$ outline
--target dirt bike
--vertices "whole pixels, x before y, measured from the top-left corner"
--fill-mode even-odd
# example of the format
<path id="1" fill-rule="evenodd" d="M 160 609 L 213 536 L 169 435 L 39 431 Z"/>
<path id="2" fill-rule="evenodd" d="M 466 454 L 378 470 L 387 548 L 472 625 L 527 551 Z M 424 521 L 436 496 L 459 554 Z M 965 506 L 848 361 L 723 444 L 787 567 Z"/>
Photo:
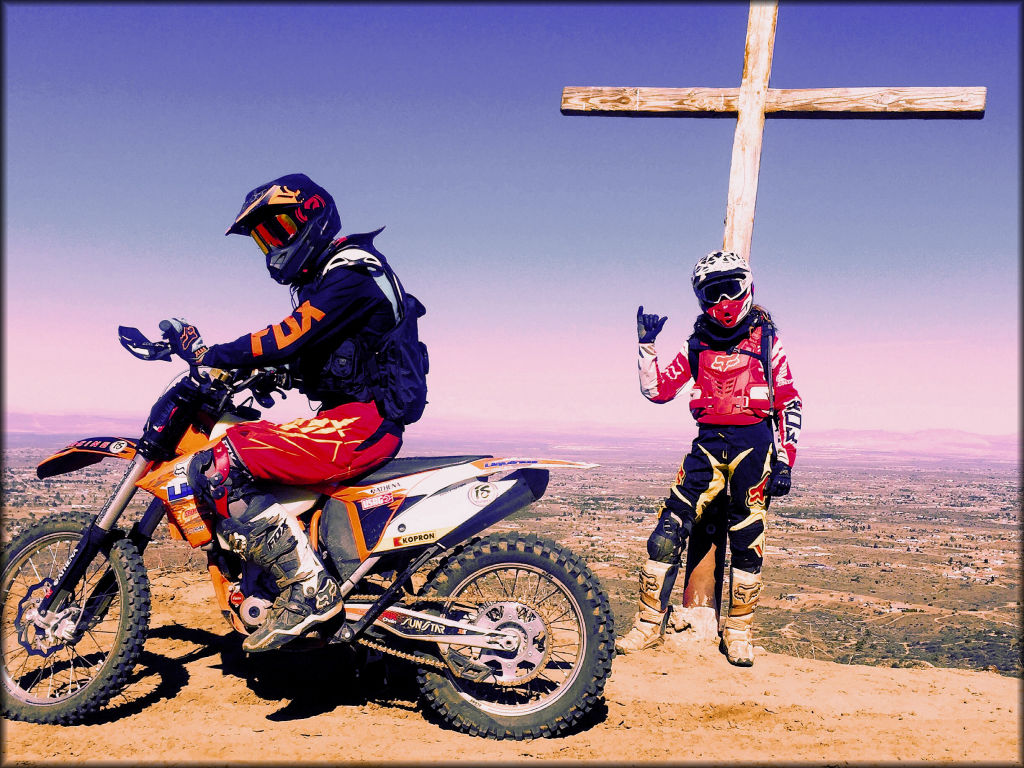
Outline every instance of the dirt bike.
<path id="1" fill-rule="evenodd" d="M 452 727 L 478 736 L 519 739 L 559 735 L 575 728 L 600 700 L 614 654 L 613 618 L 605 591 L 584 561 L 567 548 L 529 533 L 478 534 L 542 496 L 552 469 L 586 469 L 597 465 L 570 461 L 469 455 L 394 459 L 362 477 L 311 487 L 274 486 L 269 491 L 300 521 L 344 595 L 344 611 L 288 646 L 350 644 L 411 662 L 423 704 Z M 144 646 L 150 614 L 150 586 L 142 555 L 165 518 L 172 537 L 205 551 L 216 598 L 228 625 L 242 636 L 257 630 L 279 592 L 271 576 L 237 557 L 217 530 L 215 513 L 198 504 L 184 472 L 191 456 L 216 442 L 230 425 L 259 418 L 253 401 L 266 408 L 290 384 L 286 370 L 268 369 L 227 371 L 190 365 L 189 371 L 167 389 L 152 408 L 140 438 L 99 437 L 80 440 L 39 463 L 36 474 L 44 479 L 114 458 L 128 461 L 125 473 L 97 514 L 64 512 L 32 526 L 14 538 L 2 556 L 2 655 L 3 715 L 13 719 L 55 724 L 75 724 L 103 707 L 124 688 Z M 118 330 L 123 347 L 142 360 L 170 360 L 170 345 L 123 326 Z M 155 497 L 129 531 L 117 523 L 139 487 Z M 251 397 L 236 405 L 233 397 L 249 392 Z"/>

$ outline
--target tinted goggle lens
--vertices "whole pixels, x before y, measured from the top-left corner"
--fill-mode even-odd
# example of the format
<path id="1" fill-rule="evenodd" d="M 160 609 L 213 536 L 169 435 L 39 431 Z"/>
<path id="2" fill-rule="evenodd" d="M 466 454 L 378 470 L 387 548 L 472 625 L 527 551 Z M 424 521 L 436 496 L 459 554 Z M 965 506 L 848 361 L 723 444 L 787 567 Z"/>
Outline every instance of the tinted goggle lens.
<path id="1" fill-rule="evenodd" d="M 271 248 L 278 248 L 286 245 L 293 240 L 298 233 L 300 228 L 298 224 L 290 213 L 278 213 L 252 227 L 250 234 L 263 253 L 267 254 Z"/>
<path id="2" fill-rule="evenodd" d="M 724 300 L 730 300 L 739 298 L 744 292 L 745 288 L 742 281 L 738 279 L 728 279 L 714 282 L 701 287 L 698 291 L 698 297 L 704 302 L 712 305 Z"/>

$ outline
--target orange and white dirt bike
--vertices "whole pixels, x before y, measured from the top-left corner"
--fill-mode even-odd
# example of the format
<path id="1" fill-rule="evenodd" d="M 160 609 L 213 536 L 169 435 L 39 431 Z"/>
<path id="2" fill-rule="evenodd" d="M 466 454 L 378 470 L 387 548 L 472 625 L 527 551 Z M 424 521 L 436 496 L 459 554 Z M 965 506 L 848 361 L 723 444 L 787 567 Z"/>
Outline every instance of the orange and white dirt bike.
<path id="1" fill-rule="evenodd" d="M 535 501 L 546 489 L 549 469 L 596 467 L 569 461 L 474 455 L 394 459 L 365 476 L 339 483 L 310 487 L 271 486 L 268 490 L 300 520 L 327 567 L 341 584 L 345 610 L 285 648 L 341 643 L 373 649 L 344 656 L 363 660 L 384 653 L 406 660 L 415 672 L 423 703 L 453 727 L 482 737 L 523 739 L 572 732 L 601 699 L 614 654 L 614 623 L 605 591 L 583 560 L 565 547 L 532 534 L 498 533 L 480 537 L 490 526 Z M 2 656 L 3 714 L 9 718 L 51 724 L 75 724 L 103 707 L 124 688 L 144 646 L 150 614 L 150 589 L 142 554 L 165 518 L 173 536 L 204 551 L 222 615 L 241 636 L 261 626 L 278 591 L 272 578 L 231 552 L 212 515 L 197 505 L 184 473 L 190 457 L 216 440 L 230 425 L 259 417 L 250 400 L 236 406 L 233 397 L 248 391 L 266 408 L 286 375 L 274 370 L 230 371 L 193 368 L 159 397 L 139 438 L 97 437 L 76 442 L 39 464 L 40 479 L 67 473 L 109 458 L 127 460 L 127 470 L 97 514 L 61 512 L 17 535 L 2 554 Z M 167 342 L 151 342 L 134 328 L 120 328 L 121 344 L 141 359 L 170 359 Z M 129 531 L 117 526 L 121 516 L 139 487 L 156 496 Z"/>

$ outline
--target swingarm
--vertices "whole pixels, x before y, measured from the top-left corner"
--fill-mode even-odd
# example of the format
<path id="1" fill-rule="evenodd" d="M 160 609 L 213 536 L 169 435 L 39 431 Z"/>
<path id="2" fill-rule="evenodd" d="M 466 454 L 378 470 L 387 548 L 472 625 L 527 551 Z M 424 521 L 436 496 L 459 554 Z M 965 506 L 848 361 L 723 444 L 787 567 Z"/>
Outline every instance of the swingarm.
<path id="1" fill-rule="evenodd" d="M 519 634 L 510 630 L 491 629 L 466 622 L 455 621 L 396 605 L 384 610 L 374 622 L 374 626 L 379 626 L 404 639 L 484 648 L 508 652 L 516 652 L 521 640 Z M 346 618 L 356 619 L 364 616 L 373 604 L 369 603 L 345 603 Z"/>

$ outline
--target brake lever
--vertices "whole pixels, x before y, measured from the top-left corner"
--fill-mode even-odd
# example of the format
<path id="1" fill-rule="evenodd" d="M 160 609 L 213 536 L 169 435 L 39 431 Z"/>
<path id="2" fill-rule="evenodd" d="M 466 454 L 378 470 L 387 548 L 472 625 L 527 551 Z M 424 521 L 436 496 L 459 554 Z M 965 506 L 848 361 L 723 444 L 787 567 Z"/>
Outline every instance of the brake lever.
<path id="1" fill-rule="evenodd" d="M 169 342 L 153 342 L 143 335 L 136 327 L 118 326 L 118 332 L 119 340 L 122 346 L 135 357 L 145 360 L 155 360 L 172 361 L 172 349 Z"/>
<path id="2" fill-rule="evenodd" d="M 285 393 L 278 386 L 283 374 L 272 368 L 253 371 L 251 375 L 243 381 L 236 384 L 236 391 L 243 389 L 248 389 L 253 399 L 261 406 L 265 408 L 271 408 L 274 404 L 273 393 L 281 393 L 282 399 L 286 398 Z M 259 386 L 252 386 L 257 381 Z M 264 381 L 258 382 L 262 376 Z M 269 384 L 269 389 L 263 388 Z"/>

